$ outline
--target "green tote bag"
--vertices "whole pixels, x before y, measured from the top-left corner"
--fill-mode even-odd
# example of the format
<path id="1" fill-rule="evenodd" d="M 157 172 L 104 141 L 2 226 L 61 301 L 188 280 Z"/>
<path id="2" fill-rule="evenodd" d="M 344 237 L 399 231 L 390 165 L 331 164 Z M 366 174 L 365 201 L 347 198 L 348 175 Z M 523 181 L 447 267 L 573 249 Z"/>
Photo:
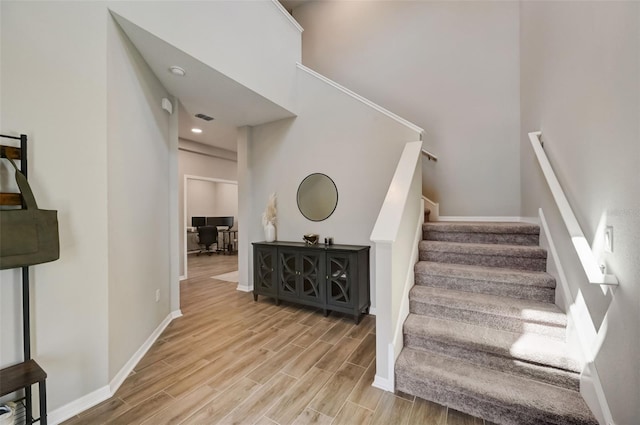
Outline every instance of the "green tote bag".
<path id="1" fill-rule="evenodd" d="M 0 210 L 0 270 L 33 265 L 53 261 L 59 259 L 59 241 L 57 215 L 57 210 L 42 210 L 38 208 L 34 195 L 26 178 L 18 169 L 14 162 L 9 160 L 15 169 L 15 178 L 23 199 L 24 209 Z"/>

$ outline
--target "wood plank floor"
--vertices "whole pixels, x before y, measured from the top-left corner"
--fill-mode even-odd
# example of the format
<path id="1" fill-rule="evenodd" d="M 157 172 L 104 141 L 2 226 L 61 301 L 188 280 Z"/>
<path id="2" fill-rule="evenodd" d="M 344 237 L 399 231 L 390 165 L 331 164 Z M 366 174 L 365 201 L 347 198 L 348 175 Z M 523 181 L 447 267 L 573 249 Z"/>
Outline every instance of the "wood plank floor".
<path id="1" fill-rule="evenodd" d="M 332 313 L 327 319 L 318 311 L 284 303 L 277 307 L 271 299 L 261 298 L 255 303 L 251 294 L 236 291 L 236 284 L 213 279 L 213 276 L 237 270 L 237 256 L 189 256 L 189 279 L 181 283 L 182 316 L 171 323 L 112 398 L 68 420 L 64 424 L 249 424 L 272 425 L 304 424 L 483 425 L 483 420 L 413 397 L 388 393 L 371 386 L 375 372 L 375 321 L 373 316 L 366 316 L 357 327 L 351 318 Z"/>

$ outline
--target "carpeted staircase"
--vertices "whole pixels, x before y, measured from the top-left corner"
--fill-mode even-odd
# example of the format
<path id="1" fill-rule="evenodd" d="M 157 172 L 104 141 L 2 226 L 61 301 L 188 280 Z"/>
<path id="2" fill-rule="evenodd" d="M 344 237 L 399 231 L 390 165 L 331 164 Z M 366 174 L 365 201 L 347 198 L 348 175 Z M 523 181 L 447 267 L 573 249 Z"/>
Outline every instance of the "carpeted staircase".
<path id="1" fill-rule="evenodd" d="M 396 363 L 395 376 L 396 390 L 439 403 L 502 425 L 581 424 L 598 424 L 579 393 L 580 364 L 569 354 L 565 343 L 566 315 L 554 304 L 556 280 L 546 272 L 546 251 L 538 246 L 539 226 L 522 223 L 458 223 L 434 222 L 424 224 L 423 239 L 419 244 L 420 260 L 415 267 L 415 284 L 410 293 L 410 313 L 404 325 L 404 347 Z"/>

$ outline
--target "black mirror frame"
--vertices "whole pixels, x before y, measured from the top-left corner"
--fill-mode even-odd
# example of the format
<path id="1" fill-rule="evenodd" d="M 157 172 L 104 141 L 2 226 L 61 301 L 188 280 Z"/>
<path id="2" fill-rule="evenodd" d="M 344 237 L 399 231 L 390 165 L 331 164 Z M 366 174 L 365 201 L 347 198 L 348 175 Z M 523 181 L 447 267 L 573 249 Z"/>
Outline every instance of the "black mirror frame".
<path id="1" fill-rule="evenodd" d="M 301 214 L 307 219 L 314 222 L 318 222 L 323 221 L 329 218 L 336 210 L 339 198 L 339 193 L 336 185 L 333 179 L 327 175 L 323 173 L 311 173 L 304 178 L 299 185 L 297 190 L 296 197 L 296 203 Z M 303 212 L 299 202 L 300 198 L 300 189 L 306 180 L 311 177 L 316 175 L 320 175 L 325 177 L 332 183 L 335 190 L 336 195 L 336 199 L 331 212 L 327 214 L 324 218 L 320 219 L 314 219 L 310 218 Z"/>

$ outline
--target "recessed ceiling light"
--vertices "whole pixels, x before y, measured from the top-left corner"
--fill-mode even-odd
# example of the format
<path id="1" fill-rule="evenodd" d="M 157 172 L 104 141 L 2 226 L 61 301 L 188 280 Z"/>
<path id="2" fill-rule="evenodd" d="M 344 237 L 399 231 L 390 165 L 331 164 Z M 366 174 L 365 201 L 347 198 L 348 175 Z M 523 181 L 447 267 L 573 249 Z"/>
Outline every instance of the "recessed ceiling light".
<path id="1" fill-rule="evenodd" d="M 173 75 L 180 76 L 182 76 L 181 77 L 186 75 L 186 71 L 182 68 L 178 66 L 171 66 L 170 68 L 169 66 L 169 70 Z"/>
<path id="2" fill-rule="evenodd" d="M 198 128 L 193 128 L 190 130 L 194 133 L 195 133 L 199 134 L 202 133 L 202 129 Z"/>

